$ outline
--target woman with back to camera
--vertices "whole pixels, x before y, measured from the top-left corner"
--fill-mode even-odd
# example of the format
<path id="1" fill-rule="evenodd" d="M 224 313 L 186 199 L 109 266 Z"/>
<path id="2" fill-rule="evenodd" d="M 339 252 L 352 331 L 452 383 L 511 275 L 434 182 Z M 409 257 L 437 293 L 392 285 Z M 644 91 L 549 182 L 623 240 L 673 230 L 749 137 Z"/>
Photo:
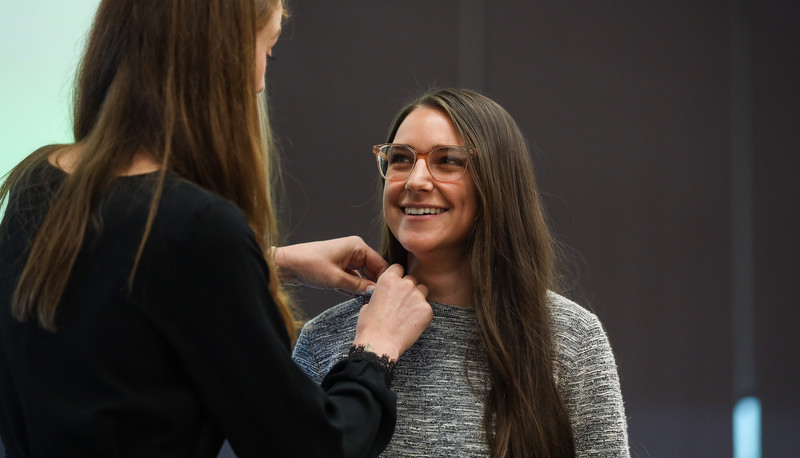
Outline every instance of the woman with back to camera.
<path id="1" fill-rule="evenodd" d="M 280 0 L 103 0 L 98 8 L 76 85 L 74 119 L 75 144 L 45 146 L 16 166 L 0 188 L 0 198 L 9 203 L 0 228 L 0 433 L 8 456 L 215 456 L 226 437 L 238 456 L 374 456 L 386 445 L 394 428 L 395 398 L 389 388 L 391 362 L 415 341 L 432 317 L 425 290 L 398 266 L 389 267 L 357 237 L 272 249 L 277 237 L 269 192 L 269 131 L 257 93 L 263 89 L 266 61 L 279 36 L 284 8 Z M 371 305 L 363 309 L 352 353 L 330 370 L 320 390 L 291 361 L 289 347 L 296 331 L 292 313 L 268 258 L 281 266 L 281 273 L 313 285 L 360 290 L 373 283 L 349 274 L 356 270 L 383 274 L 377 283 Z"/>
<path id="2" fill-rule="evenodd" d="M 471 91 L 447 89 L 426 94 L 401 110 L 391 125 L 387 143 L 374 147 L 383 184 L 383 253 L 388 261 L 401 264 L 429 289 L 428 299 L 434 310 L 433 322 L 396 364 L 393 388 L 399 397 L 397 430 L 383 456 L 593 457 L 628 457 L 627 429 L 615 361 L 605 333 L 596 315 L 556 293 L 555 250 L 544 216 L 525 139 L 509 114 L 491 99 Z M 305 324 L 294 351 L 294 359 L 317 381 L 346 350 L 361 306 L 371 300 L 367 294 L 330 309 Z"/>

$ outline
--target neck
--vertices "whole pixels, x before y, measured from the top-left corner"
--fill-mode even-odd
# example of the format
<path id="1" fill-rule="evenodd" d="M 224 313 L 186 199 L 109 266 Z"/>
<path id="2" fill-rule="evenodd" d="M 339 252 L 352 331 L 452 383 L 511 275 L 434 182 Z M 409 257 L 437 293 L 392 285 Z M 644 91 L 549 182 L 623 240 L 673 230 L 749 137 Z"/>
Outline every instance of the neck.
<path id="1" fill-rule="evenodd" d="M 466 253 L 457 258 L 445 258 L 439 257 L 419 258 L 409 252 L 408 263 L 408 273 L 414 275 L 420 284 L 424 284 L 428 288 L 429 292 L 427 297 L 428 301 L 459 306 L 472 306 L 473 297 L 472 278 L 469 257 Z"/>
<path id="2" fill-rule="evenodd" d="M 69 174 L 73 173 L 82 159 L 86 146 L 83 142 L 79 142 L 60 149 L 51 154 L 48 159 L 51 164 Z M 133 158 L 130 165 L 118 175 L 125 176 L 136 175 L 150 173 L 158 170 L 161 168 L 159 163 L 149 155 L 143 152 L 139 152 Z"/>

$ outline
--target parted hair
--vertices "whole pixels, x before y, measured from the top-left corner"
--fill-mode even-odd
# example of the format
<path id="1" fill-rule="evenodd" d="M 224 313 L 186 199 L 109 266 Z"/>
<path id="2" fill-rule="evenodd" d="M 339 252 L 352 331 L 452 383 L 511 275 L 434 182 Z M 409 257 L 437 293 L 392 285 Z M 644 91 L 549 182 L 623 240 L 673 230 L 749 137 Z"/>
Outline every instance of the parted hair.
<path id="1" fill-rule="evenodd" d="M 575 455 L 573 435 L 567 412 L 557 388 L 553 373 L 554 348 L 551 321 L 547 300 L 548 290 L 555 288 L 555 250 L 543 209 L 526 140 L 508 112 L 492 100 L 475 92 L 456 89 L 441 89 L 424 95 L 402 109 L 392 122 L 387 141 L 392 143 L 400 125 L 409 113 L 422 106 L 440 110 L 450 118 L 465 143 L 476 148 L 477 154 L 470 159 L 469 172 L 464 179 L 474 180 L 478 195 L 478 213 L 468 248 L 479 336 L 490 361 L 491 389 L 485 401 L 483 421 L 493 458 L 512 457 L 571 457 Z M 382 232 L 382 253 L 390 263 L 399 263 L 407 267 L 408 254 L 384 222 Z"/>
<path id="2" fill-rule="evenodd" d="M 147 154 L 161 165 L 144 234 L 131 273 L 133 278 L 158 209 L 167 171 L 232 201 L 243 211 L 265 255 L 278 237 L 271 196 L 271 139 L 265 104 L 256 92 L 255 77 L 256 33 L 282 5 L 281 0 L 103 0 L 99 5 L 77 75 L 74 93 L 73 126 L 75 140 L 83 146 L 82 158 L 51 199 L 51 205 L 32 242 L 29 256 L 12 299 L 12 313 L 18 320 L 37 320 L 44 328 L 55 332 L 56 310 L 80 250 L 93 213 L 112 181 L 130 166 L 137 154 Z M 5 199 L 11 188 L 64 144 L 39 149 L 11 171 L 0 191 L 0 198 Z M 296 337 L 296 326 L 289 302 L 271 268 L 269 283 L 292 340 Z"/>

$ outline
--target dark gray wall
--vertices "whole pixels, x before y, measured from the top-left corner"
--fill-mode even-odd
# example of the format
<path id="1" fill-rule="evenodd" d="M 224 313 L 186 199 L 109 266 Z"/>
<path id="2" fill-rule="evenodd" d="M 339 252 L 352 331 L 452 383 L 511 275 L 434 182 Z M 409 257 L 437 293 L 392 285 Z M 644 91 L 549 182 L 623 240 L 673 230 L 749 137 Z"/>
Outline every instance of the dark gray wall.
<path id="1" fill-rule="evenodd" d="M 303 2 L 290 2 L 293 14 L 268 71 L 273 120 L 285 156 L 287 232 L 292 243 L 357 233 L 374 244 L 378 203 L 371 145 L 383 141 L 391 117 L 404 102 L 431 86 L 467 85 L 481 90 L 510 110 L 536 150 L 534 157 L 556 235 L 577 253 L 576 288 L 571 294 L 596 312 L 605 325 L 618 358 L 628 415 L 632 450 L 638 456 L 731 456 L 731 411 L 738 396 L 757 394 L 764 404 L 764 456 L 788 456 L 800 447 L 797 389 L 800 378 L 797 293 L 798 217 L 798 107 L 800 3 L 787 1 L 708 1 L 639 2 L 634 0 L 530 2 L 460 0 L 399 2 L 364 0 Z M 298 299 L 310 317 L 344 298 L 334 293 L 297 290 Z"/>
<path id="2" fill-rule="evenodd" d="M 764 456 L 790 456 L 800 450 L 800 359 L 798 355 L 800 348 L 800 261 L 800 223 L 800 142 L 798 109 L 800 102 L 800 2 L 772 0 L 767 2 L 757 2 L 754 44 L 755 117 L 754 202 L 755 272 L 757 387 L 764 406 Z"/>

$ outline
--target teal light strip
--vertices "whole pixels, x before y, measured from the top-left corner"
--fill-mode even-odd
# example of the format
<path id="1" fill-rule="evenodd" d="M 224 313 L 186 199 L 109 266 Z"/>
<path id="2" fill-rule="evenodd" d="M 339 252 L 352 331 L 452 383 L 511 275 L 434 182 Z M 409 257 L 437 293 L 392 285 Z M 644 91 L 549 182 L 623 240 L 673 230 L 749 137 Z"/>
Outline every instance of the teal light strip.
<path id="1" fill-rule="evenodd" d="M 739 400 L 734 407 L 733 416 L 733 454 L 734 458 L 761 458 L 761 405 L 759 399 L 755 397 L 746 397 Z"/>

